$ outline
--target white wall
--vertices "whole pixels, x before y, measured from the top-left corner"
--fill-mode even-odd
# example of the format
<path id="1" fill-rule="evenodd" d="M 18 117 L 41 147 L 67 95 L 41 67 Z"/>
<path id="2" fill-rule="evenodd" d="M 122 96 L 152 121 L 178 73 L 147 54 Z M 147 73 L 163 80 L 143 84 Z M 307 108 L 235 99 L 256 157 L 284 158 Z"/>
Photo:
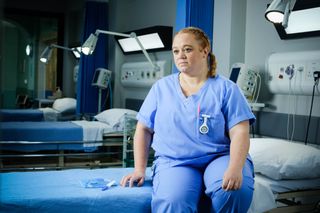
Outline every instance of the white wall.
<path id="1" fill-rule="evenodd" d="M 225 0 L 223 1 L 215 0 L 214 11 L 213 41 L 213 51 L 217 58 L 217 65 L 218 73 L 227 77 L 229 76 L 229 70 L 232 64 L 236 62 L 244 62 L 245 52 L 244 53 L 245 43 L 245 30 L 246 22 L 245 24 L 246 12 L 246 0 Z"/>
<path id="2" fill-rule="evenodd" d="M 264 108 L 263 111 L 282 113 L 292 113 L 300 115 L 308 115 L 311 102 L 311 96 L 296 96 L 296 103 L 293 98 L 287 95 L 271 94 L 266 83 L 265 76 L 265 60 L 272 52 L 283 52 L 309 50 L 320 50 L 320 37 L 285 40 L 281 40 L 272 24 L 265 19 L 264 14 L 267 5 L 272 0 L 227 0 L 223 1 L 215 0 L 215 7 L 213 48 L 218 60 L 218 71 L 222 74 L 229 76 L 230 65 L 241 60 L 242 54 L 244 55 L 244 63 L 250 66 L 257 66 L 263 78 L 260 99 L 259 101 L 268 104 L 269 107 Z M 315 97 L 312 115 L 318 117 L 320 116 L 320 95 Z M 245 27 L 245 32 L 240 29 L 236 30 L 238 26 Z M 241 4 L 246 6 L 246 8 L 240 7 Z M 243 41 L 244 46 L 240 46 Z M 296 109 L 292 106 L 296 104 Z"/>
<path id="3" fill-rule="evenodd" d="M 156 0 L 109 0 L 109 27 L 110 31 L 123 32 L 128 32 L 136 29 L 140 29 L 157 25 L 170 26 L 174 27 L 175 23 L 176 5 L 176 1 L 168 0 L 164 0 L 160 1 Z M 143 54 L 125 55 L 120 50 L 119 46 L 113 38 L 109 38 L 109 69 L 113 71 L 114 79 L 114 90 L 113 107 L 124 107 L 123 99 L 125 91 L 120 82 L 120 72 L 121 66 L 124 62 L 135 61 L 147 61 Z M 167 51 L 163 52 L 149 53 L 152 60 L 171 60 L 171 51 Z M 132 88 L 137 93 L 142 93 L 137 96 L 146 96 L 146 89 L 142 89 Z"/>

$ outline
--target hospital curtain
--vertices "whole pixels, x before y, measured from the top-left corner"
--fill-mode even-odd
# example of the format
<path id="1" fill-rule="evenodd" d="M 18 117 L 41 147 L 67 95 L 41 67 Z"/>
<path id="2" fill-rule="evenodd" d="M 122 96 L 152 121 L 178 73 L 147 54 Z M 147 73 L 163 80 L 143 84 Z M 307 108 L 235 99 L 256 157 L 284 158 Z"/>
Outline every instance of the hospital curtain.
<path id="1" fill-rule="evenodd" d="M 96 114 L 98 111 L 98 97 L 99 92 L 98 88 L 91 86 L 92 81 L 95 70 L 100 67 L 107 68 L 107 37 L 100 34 L 94 53 L 87 56 L 82 54 L 79 65 L 79 68 L 77 84 L 77 115 L 92 114 Z M 85 8 L 85 15 L 84 28 L 82 40 L 83 44 L 92 32 L 93 34 L 97 29 L 104 30 L 108 30 L 108 20 L 107 22 L 108 14 L 107 15 L 108 7 L 108 3 L 104 2 L 87 1 Z M 105 100 L 105 96 L 106 91 L 103 91 L 102 100 Z M 101 110 L 105 109 L 102 105 Z"/>
<path id="2" fill-rule="evenodd" d="M 212 45 L 213 31 L 213 24 L 214 4 L 214 0 L 177 0 L 177 1 L 176 24 L 175 29 L 176 32 L 185 27 L 192 26 L 201 28 L 208 36 L 210 39 Z M 177 72 L 176 67 L 173 72 Z"/>

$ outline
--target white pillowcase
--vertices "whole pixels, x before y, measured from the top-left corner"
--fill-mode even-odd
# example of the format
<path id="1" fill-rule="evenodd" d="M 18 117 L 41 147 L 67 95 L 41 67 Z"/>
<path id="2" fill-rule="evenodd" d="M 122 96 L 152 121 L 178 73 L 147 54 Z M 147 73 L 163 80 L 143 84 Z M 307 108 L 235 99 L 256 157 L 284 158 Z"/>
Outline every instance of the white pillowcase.
<path id="1" fill-rule="evenodd" d="M 133 110 L 128 109 L 116 108 L 111 108 L 113 109 L 108 109 L 94 116 L 95 119 L 101 122 L 103 122 L 112 126 L 113 127 L 120 124 L 121 121 L 124 115 L 125 114 L 135 117 L 137 114 L 137 112 Z"/>
<path id="2" fill-rule="evenodd" d="M 71 111 L 75 111 L 76 107 L 76 99 L 72 98 L 59 98 L 61 99 L 56 99 L 53 104 L 52 108 L 60 112 Z"/>
<path id="3" fill-rule="evenodd" d="M 255 170 L 255 172 L 260 173 L 273 179 L 279 180 L 282 179 L 301 179 L 320 178 L 320 149 L 299 143 L 286 141 L 286 140 L 270 138 L 250 138 L 250 143 L 251 141 L 249 153 L 252 158 Z"/>

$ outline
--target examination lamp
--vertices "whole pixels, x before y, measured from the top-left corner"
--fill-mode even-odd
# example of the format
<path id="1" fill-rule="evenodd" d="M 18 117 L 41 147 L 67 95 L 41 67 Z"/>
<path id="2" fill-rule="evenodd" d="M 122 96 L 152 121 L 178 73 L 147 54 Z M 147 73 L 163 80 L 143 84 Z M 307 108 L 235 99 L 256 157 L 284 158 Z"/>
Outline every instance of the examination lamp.
<path id="1" fill-rule="evenodd" d="M 52 53 L 52 49 L 54 48 L 58 48 L 66 50 L 71 51 L 76 55 L 76 54 L 80 55 L 80 51 L 78 49 L 74 48 L 70 48 L 54 44 L 49 45 L 51 46 L 47 46 L 41 54 L 40 59 L 40 61 L 47 64 L 50 58 Z"/>
<path id="2" fill-rule="evenodd" d="M 94 51 L 98 38 L 98 37 L 100 33 L 105 34 L 113 35 L 122 37 L 133 38 L 136 42 L 140 48 L 144 55 L 147 59 L 154 69 L 155 71 L 159 71 L 160 70 L 159 66 L 154 63 L 151 59 L 149 55 L 146 50 L 142 44 L 140 40 L 137 36 L 136 33 L 132 32 L 130 34 L 118 33 L 119 32 L 106 31 L 97 29 L 94 34 L 91 34 L 82 46 L 82 47 L 81 51 L 86 55 L 91 55 Z"/>
<path id="3" fill-rule="evenodd" d="M 282 25 L 285 29 L 287 26 L 290 13 L 292 10 L 296 1 L 297 0 L 273 0 L 269 6 L 268 7 L 265 13 L 265 18 L 269 21 L 273 23 L 282 23 Z"/>

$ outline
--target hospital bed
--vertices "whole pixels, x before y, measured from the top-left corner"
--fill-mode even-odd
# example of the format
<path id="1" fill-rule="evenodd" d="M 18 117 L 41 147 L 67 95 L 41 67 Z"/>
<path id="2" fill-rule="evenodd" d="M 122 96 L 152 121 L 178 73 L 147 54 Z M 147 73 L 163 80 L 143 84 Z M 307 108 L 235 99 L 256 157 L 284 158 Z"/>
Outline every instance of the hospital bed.
<path id="1" fill-rule="evenodd" d="M 254 164 L 255 172 L 255 191 L 253 199 L 257 201 L 252 203 L 250 213 L 259 212 L 265 212 L 274 213 L 281 212 L 285 213 L 290 212 L 320 212 L 320 150 L 317 146 L 305 145 L 299 142 L 273 138 L 251 138 L 250 148 L 249 152 Z"/>
<path id="2" fill-rule="evenodd" d="M 0 212 L 83 212 L 101 212 L 116 213 L 120 212 L 125 213 L 146 213 L 151 212 L 150 206 L 152 190 L 151 173 L 148 168 L 146 182 L 142 187 L 124 188 L 118 185 L 123 175 L 133 171 L 133 168 L 102 168 L 100 169 L 75 169 L 56 171 L 14 172 L 0 173 Z M 249 212 L 303 212 L 299 206 L 293 211 L 289 211 L 288 207 L 284 210 L 274 206 L 275 199 L 272 193 L 265 194 L 272 184 L 272 183 L 260 178 L 256 178 L 254 196 Z M 92 182 L 98 179 L 110 180 L 115 180 L 116 185 L 104 191 L 100 188 L 88 188 L 82 183 L 90 181 Z M 209 212 L 207 207 L 202 206 L 202 212 Z M 310 186 L 305 185 L 306 188 L 311 187 L 317 183 L 306 183 Z M 315 208 L 313 203 L 308 208 L 310 212 Z M 277 183 L 279 188 L 283 187 L 282 183 Z M 292 185 L 295 189 L 297 186 Z M 279 192 L 278 196 L 282 195 Z"/>
<path id="3" fill-rule="evenodd" d="M 53 103 L 52 107 L 41 108 L 37 109 L 0 109 L 0 121 L 4 122 L 11 121 L 59 121 L 76 120 L 76 100 L 72 98 L 59 98 L 61 99 L 56 99 Z"/>
<path id="4" fill-rule="evenodd" d="M 117 212 L 127 213 L 125 212 L 136 213 L 151 212 L 150 206 L 152 190 L 151 173 L 150 167 L 148 167 L 146 182 L 142 187 L 126 188 L 119 187 L 119 182 L 124 175 L 133 171 L 133 168 L 110 168 L 88 169 L 73 169 L 57 171 L 8 172 L 0 173 L 0 212 L 24 212 L 28 211 L 45 212 L 106 212 L 110 213 Z M 250 151 L 257 169 L 255 180 L 253 200 L 248 213 L 271 212 L 269 213 L 282 212 L 316 212 L 317 205 L 319 205 L 320 179 L 316 170 L 309 178 L 303 177 L 308 174 L 295 173 L 299 179 L 283 179 L 274 173 L 268 177 L 260 163 L 261 159 L 257 158 L 262 152 L 267 151 L 264 145 L 274 145 L 281 142 L 271 139 L 272 144 L 268 144 L 270 139 L 253 139 L 251 145 Z M 115 180 L 116 184 L 105 191 L 100 188 L 86 188 L 85 182 L 99 180 L 97 179 L 111 180 Z M 310 156 L 316 165 L 320 162 L 316 155 L 319 150 L 307 149 L 299 147 L 300 151 Z M 287 171 L 280 167 L 281 175 L 287 178 L 296 172 L 291 169 Z M 210 207 L 208 200 L 201 200 L 202 205 L 201 212 L 207 212 Z M 288 150 L 293 151 L 287 144 L 285 144 Z M 300 156 L 298 153 L 297 160 L 301 160 Z M 308 169 L 314 169 L 311 164 Z M 300 165 L 305 167 L 306 162 Z M 273 159 L 267 159 L 272 163 Z M 288 165 L 291 162 L 283 162 Z M 300 172 L 306 172 L 306 167 L 305 170 Z M 276 146 L 273 148 L 280 148 Z"/>
<path id="5" fill-rule="evenodd" d="M 57 168 L 65 168 L 83 166 L 97 167 L 110 166 L 126 166 L 128 149 L 129 144 L 135 129 L 136 120 L 135 118 L 136 112 L 132 110 L 122 109 L 110 109 L 96 115 L 94 121 L 79 120 L 77 121 L 37 122 L 25 121 L 27 122 L 0 122 L 0 170 L 10 170 L 14 163 L 16 168 L 25 169 L 44 168 L 48 169 Z"/>

